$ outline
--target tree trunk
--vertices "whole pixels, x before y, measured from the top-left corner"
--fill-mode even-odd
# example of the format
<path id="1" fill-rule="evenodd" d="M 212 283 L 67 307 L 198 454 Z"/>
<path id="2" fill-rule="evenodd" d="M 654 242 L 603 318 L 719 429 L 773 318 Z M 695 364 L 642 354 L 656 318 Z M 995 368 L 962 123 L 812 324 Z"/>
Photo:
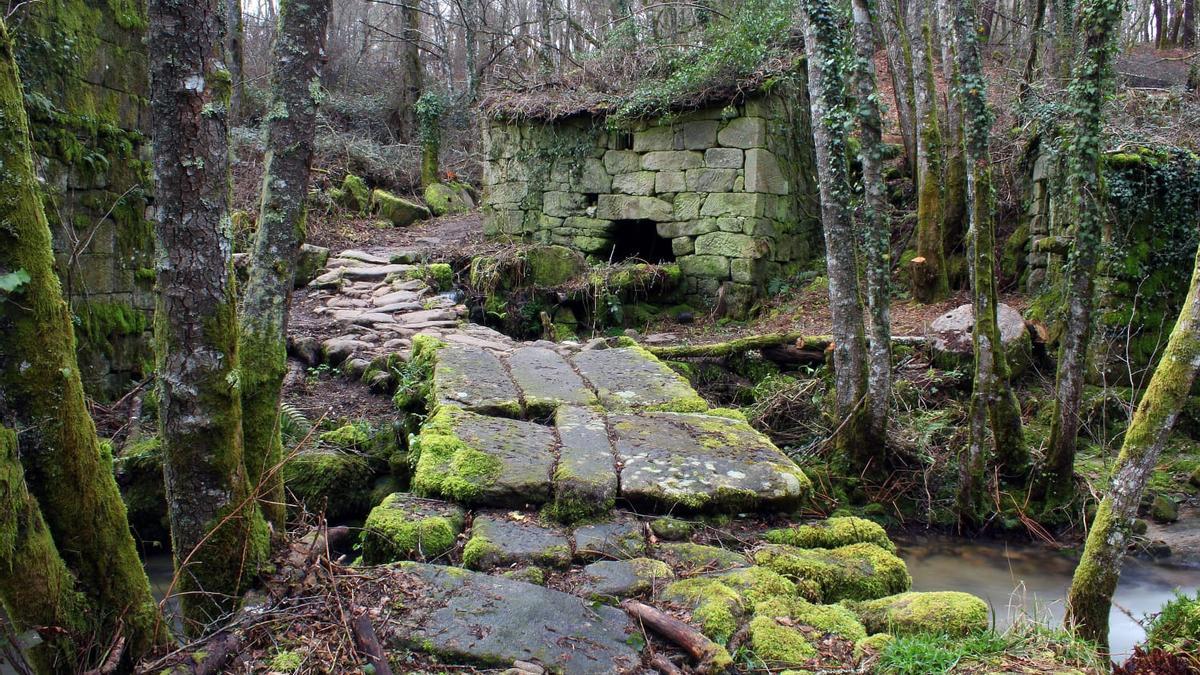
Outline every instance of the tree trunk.
<path id="1" fill-rule="evenodd" d="M 881 0 L 878 16 L 883 34 L 893 87 L 900 131 L 905 151 L 905 158 L 909 173 L 915 177 L 916 165 L 916 130 L 912 73 L 913 73 L 911 45 L 899 0 Z"/>
<path id="2" fill-rule="evenodd" d="M 1185 49 L 1194 49 L 1197 41 L 1197 30 L 1195 22 L 1195 0 L 1183 0 L 1183 27 L 1182 44 Z"/>
<path id="3" fill-rule="evenodd" d="M 267 553 L 269 534 L 247 481 L 243 458 L 240 391 L 242 376 L 237 357 L 238 326 L 231 260 L 229 147 L 227 121 L 230 86 L 229 73 L 221 67 L 225 24 L 218 0 L 151 0 L 149 38 L 151 73 L 151 129 L 154 145 L 158 299 L 155 316 L 156 365 L 160 403 L 160 422 L 169 517 L 182 608 L 194 631 L 219 617 L 230 608 Z"/>
<path id="4" fill-rule="evenodd" d="M 997 313 L 998 306 L 995 255 L 994 199 L 989 152 L 989 135 L 993 117 L 986 100 L 986 84 L 978 39 L 980 33 L 974 0 L 955 0 L 954 35 L 962 85 L 958 89 L 964 121 L 964 154 L 968 169 L 966 176 L 969 246 L 973 271 L 972 303 L 974 322 L 973 345 L 976 364 L 969 418 L 969 439 L 965 459 L 960 464 L 960 491 L 958 501 L 960 520 L 969 524 L 978 523 L 983 516 L 986 476 L 989 461 L 993 461 L 1002 475 L 1016 475 L 1025 473 L 1027 463 L 1021 431 L 1020 411 L 1009 384 L 1009 370 L 1002 350 Z"/>
<path id="5" fill-rule="evenodd" d="M 952 33 L 954 10 L 950 7 L 951 0 L 938 0 L 937 6 L 943 75 L 946 86 L 946 115 L 944 192 L 942 234 L 944 255 L 948 255 L 962 244 L 967 213 L 966 161 L 963 148 L 964 121 L 960 103 L 955 93 L 960 81 L 955 42 Z"/>
<path id="6" fill-rule="evenodd" d="M 1076 569 L 1067 599 L 1066 625 L 1083 637 L 1105 647 L 1108 643 L 1108 621 L 1112 597 L 1117 585 L 1124 556 L 1132 535 L 1131 529 L 1145 485 L 1156 465 L 1162 449 L 1170 434 L 1179 411 L 1186 402 L 1200 365 L 1200 251 L 1198 251 L 1188 294 L 1164 352 L 1129 426 L 1113 471 L 1109 490 L 1102 500 L 1091 527 L 1081 560 Z"/>
<path id="7" fill-rule="evenodd" d="M 282 534 L 286 515 L 281 469 L 282 453 L 279 410 L 281 389 L 286 370 L 286 329 L 297 256 L 306 234 L 306 203 L 312 156 L 330 0 L 283 0 L 280 5 L 280 24 L 273 49 L 275 66 L 272 74 L 270 110 L 286 110 L 286 114 L 268 116 L 266 157 L 259 215 L 250 271 L 242 302 L 239 344 L 241 361 L 244 452 L 248 483 L 257 489 L 263 514 Z"/>
<path id="8" fill-rule="evenodd" d="M 912 2 L 910 6 L 911 15 L 909 24 L 912 41 L 915 108 L 918 129 L 917 138 L 917 164 L 916 183 L 918 194 L 916 258 L 910 268 L 914 297 L 921 302 L 928 303 L 947 297 L 949 290 L 948 278 L 945 261 L 943 230 L 943 170 L 942 161 L 943 143 L 937 111 L 932 52 L 931 8 L 924 2 Z"/>
<path id="9" fill-rule="evenodd" d="M 1018 99 L 1022 102 L 1026 101 L 1033 84 L 1038 63 L 1044 23 L 1047 10 L 1047 0 L 1037 0 L 1035 11 L 1031 19 L 1033 23 L 1030 31 L 1028 52 L 1023 71 L 1022 78 L 1018 91 Z"/>
<path id="10" fill-rule="evenodd" d="M 225 18 L 227 29 L 225 44 L 226 63 L 232 80 L 232 85 L 230 105 L 230 115 L 233 120 L 240 120 L 244 113 L 243 102 L 245 91 L 244 62 L 244 33 L 241 0 L 222 0 L 226 14 Z"/>
<path id="11" fill-rule="evenodd" d="M 854 64 L 855 91 L 858 104 L 856 115 L 860 130 L 860 155 L 864 193 L 864 213 L 863 234 L 868 306 L 871 318 L 871 339 L 869 344 L 868 395 L 869 435 L 881 448 L 886 435 L 892 384 L 890 317 L 890 243 L 891 239 L 887 199 L 882 174 L 883 151 L 881 114 L 877 103 L 878 93 L 874 66 L 875 34 L 869 0 L 853 0 L 854 42 L 856 57 Z"/>
<path id="12" fill-rule="evenodd" d="M 872 405 L 866 400 L 868 372 L 864 323 L 856 264 L 856 245 L 849 206 L 850 190 L 846 157 L 846 128 L 845 89 L 838 61 L 843 53 L 842 42 L 843 28 L 828 0 L 801 0 L 812 122 L 817 174 L 819 183 L 834 344 L 835 406 L 841 429 L 834 440 L 838 456 L 848 459 L 851 470 L 865 468 L 875 447 L 867 441 L 869 431 L 867 412 Z"/>
<path id="13" fill-rule="evenodd" d="M 166 637 L 159 630 L 159 616 L 127 522 L 125 508 L 112 473 L 111 456 L 102 451 L 87 406 L 77 363 L 72 318 L 55 271 L 50 232 L 42 205 L 42 191 L 34 170 L 22 88 L 4 23 L 0 22 L 0 171 L 4 176 L 0 194 L 0 345 L 0 425 L 18 433 L 15 450 L 7 430 L 4 453 L 7 490 L 0 489 L 0 497 L 9 503 L 0 509 L 0 560 L 16 554 L 18 546 L 48 565 L 43 572 L 24 578 L 7 576 L 30 564 L 33 559 L 17 561 L 17 569 L 0 564 L 9 614 L 19 621 L 46 608 L 9 605 L 10 600 L 41 586 L 49 592 L 42 600 L 63 609 L 62 622 L 70 627 L 79 617 L 70 616 L 76 606 L 64 604 L 70 588 L 61 566 L 51 560 L 59 555 L 78 583 L 99 637 L 106 640 L 121 632 L 132 656 L 139 656 Z M 26 483 L 10 472 L 18 454 L 36 503 L 25 494 Z"/>
<path id="14" fill-rule="evenodd" d="M 412 143 L 416 138 L 418 131 L 416 112 L 416 104 L 423 90 L 423 75 L 420 54 L 420 19 L 419 0 L 402 0 L 401 17 L 403 26 L 400 56 L 403 79 L 400 89 L 400 99 L 395 117 L 398 134 L 403 141 Z"/>
<path id="15" fill-rule="evenodd" d="M 1079 22 L 1086 42 L 1069 89 L 1070 109 L 1074 111 L 1074 139 L 1068 157 L 1070 191 L 1077 220 L 1067 271 L 1067 317 L 1058 360 L 1055 406 L 1048 449 L 1041 475 L 1035 485 L 1033 498 L 1051 505 L 1073 494 L 1073 472 L 1079 423 L 1079 414 L 1092 326 L 1094 280 L 1102 233 L 1103 215 L 1100 203 L 1100 163 L 1103 103 L 1112 86 L 1112 66 L 1116 31 L 1122 16 L 1122 0 L 1083 0 Z"/>

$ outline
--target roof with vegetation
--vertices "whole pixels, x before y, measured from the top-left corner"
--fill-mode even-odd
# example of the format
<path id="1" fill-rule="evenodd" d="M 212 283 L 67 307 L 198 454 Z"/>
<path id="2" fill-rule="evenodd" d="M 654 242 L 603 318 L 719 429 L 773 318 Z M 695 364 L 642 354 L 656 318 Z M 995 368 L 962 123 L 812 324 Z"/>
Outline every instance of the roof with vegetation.
<path id="1" fill-rule="evenodd" d="M 742 4 L 733 15 L 713 19 L 696 45 L 682 46 L 637 41 L 620 30 L 614 30 L 603 50 L 585 60 L 580 60 L 574 70 L 551 80 L 530 84 L 486 89 L 480 103 L 485 115 L 502 119 L 552 121 L 581 115 L 602 116 L 613 122 L 658 116 L 741 100 L 795 77 L 803 61 L 802 39 L 793 22 L 793 3 L 787 0 L 751 0 Z"/>

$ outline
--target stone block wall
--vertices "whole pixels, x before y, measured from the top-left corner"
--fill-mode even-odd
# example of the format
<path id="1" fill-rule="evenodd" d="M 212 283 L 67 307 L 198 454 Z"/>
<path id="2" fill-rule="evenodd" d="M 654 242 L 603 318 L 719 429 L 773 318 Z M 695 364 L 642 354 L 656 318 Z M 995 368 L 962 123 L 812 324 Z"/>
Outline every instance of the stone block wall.
<path id="1" fill-rule="evenodd" d="M 147 212 L 152 187 L 148 140 L 141 134 L 147 113 L 148 67 L 145 38 L 146 21 L 144 3 L 76 0 L 46 0 L 21 6 L 8 23 L 23 81 L 39 176 L 43 182 L 45 209 L 53 239 L 58 272 L 74 313 L 81 372 L 89 394 L 103 400 L 120 394 L 146 375 L 153 362 L 150 328 L 154 302 L 154 232 Z"/>
<path id="2" fill-rule="evenodd" d="M 739 104 L 719 105 L 673 117 L 640 122 L 631 128 L 608 129 L 603 119 L 583 115 L 555 122 L 512 122 L 494 119 L 485 127 L 484 222 L 485 234 L 570 246 L 603 261 L 639 245 L 620 238 L 644 240 L 656 236 L 664 258 L 679 262 L 686 297 L 711 301 L 724 285 L 727 302 L 735 312 L 764 291 L 768 281 L 813 256 L 819 243 L 819 214 L 806 99 L 796 88 L 787 86 Z"/>

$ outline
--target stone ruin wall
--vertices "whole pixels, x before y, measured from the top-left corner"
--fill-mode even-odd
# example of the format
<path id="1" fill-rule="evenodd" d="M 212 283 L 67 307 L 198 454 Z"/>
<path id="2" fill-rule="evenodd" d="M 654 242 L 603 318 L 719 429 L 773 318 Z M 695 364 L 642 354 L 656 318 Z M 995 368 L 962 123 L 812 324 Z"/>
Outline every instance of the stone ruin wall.
<path id="1" fill-rule="evenodd" d="M 681 268 L 684 298 L 711 302 L 725 285 L 726 302 L 736 313 L 765 291 L 770 278 L 782 276 L 820 251 L 819 211 L 806 99 L 792 87 L 782 87 L 775 93 L 736 104 L 715 106 L 668 119 L 645 120 L 629 130 L 606 128 L 604 121 L 587 115 L 549 123 L 493 120 L 485 127 L 484 226 L 487 236 L 520 238 L 569 246 L 606 261 L 630 222 L 653 230 L 653 235 L 669 241 L 670 252 Z"/>
<path id="2" fill-rule="evenodd" d="M 144 7 L 136 3 L 99 3 L 80 0 L 49 0 L 29 5 L 9 23 L 23 82 L 46 213 L 52 234 L 58 272 L 73 309 L 81 372 L 90 395 L 105 399 L 120 395 L 152 368 L 151 319 L 154 308 L 154 234 L 147 210 L 152 187 L 148 140 L 141 134 L 147 113 L 148 81 Z"/>

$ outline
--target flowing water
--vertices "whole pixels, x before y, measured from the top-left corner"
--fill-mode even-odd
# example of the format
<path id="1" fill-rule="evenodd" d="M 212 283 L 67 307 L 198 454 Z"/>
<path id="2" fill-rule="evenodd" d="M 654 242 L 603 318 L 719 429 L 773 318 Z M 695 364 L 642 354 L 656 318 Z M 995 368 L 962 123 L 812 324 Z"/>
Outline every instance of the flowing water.
<path id="1" fill-rule="evenodd" d="M 1002 629 L 1024 614 L 1058 626 L 1063 616 L 1064 601 L 1076 563 L 1074 556 L 1032 543 L 1012 543 L 945 536 L 895 537 L 913 580 L 913 590 L 923 591 L 946 590 L 966 591 L 982 597 L 991 605 L 997 626 Z M 1167 566 L 1131 557 L 1125 560 L 1110 617 L 1110 642 L 1114 658 L 1122 661 L 1146 635 L 1138 621 L 1158 610 L 1179 590 L 1191 594 L 1200 586 L 1200 569 Z"/>

